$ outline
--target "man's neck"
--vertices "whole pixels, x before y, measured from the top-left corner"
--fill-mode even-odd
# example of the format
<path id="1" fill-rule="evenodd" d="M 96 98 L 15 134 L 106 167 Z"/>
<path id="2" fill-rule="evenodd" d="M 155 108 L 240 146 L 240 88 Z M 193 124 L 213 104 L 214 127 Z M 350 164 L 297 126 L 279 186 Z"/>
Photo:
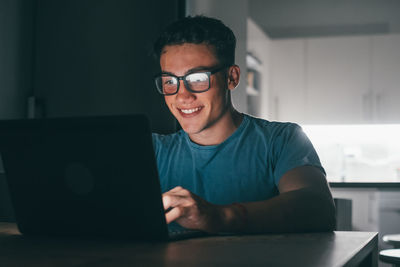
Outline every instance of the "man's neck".
<path id="1" fill-rule="evenodd" d="M 243 119 L 243 114 L 239 112 L 232 107 L 226 111 L 224 115 L 220 118 L 212 125 L 207 129 L 203 130 L 201 133 L 195 134 L 189 134 L 190 139 L 195 143 L 201 145 L 217 145 L 223 142 L 232 135 L 235 131 L 240 125 Z"/>

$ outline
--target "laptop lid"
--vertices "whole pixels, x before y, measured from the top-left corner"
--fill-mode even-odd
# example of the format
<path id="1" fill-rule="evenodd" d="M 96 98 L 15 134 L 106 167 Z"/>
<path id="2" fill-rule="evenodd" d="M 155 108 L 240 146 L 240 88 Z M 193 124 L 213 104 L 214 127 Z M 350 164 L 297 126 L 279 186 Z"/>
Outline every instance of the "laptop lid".
<path id="1" fill-rule="evenodd" d="M 61 118 L 0 121 L 0 150 L 17 222 L 20 231 L 25 234 L 74 235 L 89 235 L 136 239 L 167 239 L 168 233 L 162 204 L 160 187 L 148 119 L 143 115 Z"/>

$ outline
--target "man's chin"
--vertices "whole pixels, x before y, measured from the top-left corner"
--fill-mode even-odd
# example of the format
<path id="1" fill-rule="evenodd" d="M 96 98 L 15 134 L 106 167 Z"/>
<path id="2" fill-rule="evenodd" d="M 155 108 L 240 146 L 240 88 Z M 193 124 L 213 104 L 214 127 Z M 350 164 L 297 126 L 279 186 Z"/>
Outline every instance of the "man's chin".
<path id="1" fill-rule="evenodd" d="M 188 134 L 190 135 L 199 133 L 201 130 L 201 128 L 200 127 L 196 125 L 197 126 L 193 125 L 187 125 L 183 124 L 183 126 L 181 123 L 181 128 Z"/>
<path id="2" fill-rule="evenodd" d="M 185 131 L 188 135 L 192 135 L 197 133 L 200 132 L 196 129 L 191 128 L 189 127 L 190 128 L 184 127 L 182 127 L 183 131 Z"/>

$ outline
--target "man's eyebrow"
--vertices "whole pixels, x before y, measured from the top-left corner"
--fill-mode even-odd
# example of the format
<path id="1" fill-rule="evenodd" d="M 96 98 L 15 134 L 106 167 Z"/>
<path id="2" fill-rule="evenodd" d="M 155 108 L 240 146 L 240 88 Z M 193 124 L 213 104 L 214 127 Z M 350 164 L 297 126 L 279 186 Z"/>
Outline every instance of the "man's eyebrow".
<path id="1" fill-rule="evenodd" d="M 186 73 L 187 74 L 199 71 L 206 71 L 214 68 L 214 66 L 199 66 L 188 70 Z"/>
<path id="2" fill-rule="evenodd" d="M 159 74 L 166 75 L 168 75 L 177 76 L 171 72 L 165 71 L 163 71 Z"/>
<path id="3" fill-rule="evenodd" d="M 215 68 L 212 66 L 200 66 L 193 68 L 186 71 L 185 74 L 185 75 L 196 72 L 201 71 L 205 71 Z M 171 72 L 167 71 L 162 71 L 161 74 L 165 74 L 170 75 L 177 76 L 177 75 Z"/>

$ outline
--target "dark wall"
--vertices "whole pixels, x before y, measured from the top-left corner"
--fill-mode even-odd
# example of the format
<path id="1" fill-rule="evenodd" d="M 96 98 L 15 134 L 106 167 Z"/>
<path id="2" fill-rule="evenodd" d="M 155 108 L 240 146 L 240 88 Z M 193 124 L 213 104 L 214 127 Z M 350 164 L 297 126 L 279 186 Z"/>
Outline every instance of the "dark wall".
<path id="1" fill-rule="evenodd" d="M 0 0 L 0 119 L 14 119 L 26 117 L 26 100 L 32 85 L 32 57 L 33 27 L 32 23 L 33 19 L 33 13 L 34 1 L 20 0 Z"/>
<path id="2" fill-rule="evenodd" d="M 153 76 L 158 70 L 158 63 L 153 60 L 150 54 L 152 43 L 163 27 L 183 14 L 183 0 L 148 0 L 144 1 L 126 0 L 0 0 L 0 119 L 8 119 L 23 118 L 27 116 L 27 97 L 34 96 L 37 100 L 36 115 L 50 117 L 144 113 L 149 116 L 153 131 L 167 133 L 175 130 L 176 124 L 164 103 L 163 99 L 156 91 L 153 84 Z M 1 163 L 0 166 L 0 220 L 13 220 L 13 215 Z"/>
<path id="3" fill-rule="evenodd" d="M 143 1 L 121 0 L 38 0 L 36 12 L 35 71 L 34 93 L 39 101 L 38 112 L 43 108 L 47 117 L 85 115 L 97 115 L 143 113 L 147 114 L 150 118 L 154 132 L 172 132 L 175 128 L 175 122 L 164 103 L 163 98 L 156 92 L 153 82 L 153 75 L 158 71 L 158 65 L 151 56 L 152 43 L 164 26 L 178 17 L 178 1 L 147 0 Z"/>
<path id="4" fill-rule="evenodd" d="M 32 89 L 33 42 L 34 28 L 32 23 L 33 19 L 33 15 L 34 1 L 22 0 L 0 0 L 0 119 L 17 119 L 26 117 L 26 100 Z M 5 221 L 12 220 L 14 217 L 2 165 L 0 161 L 0 221 Z"/>

